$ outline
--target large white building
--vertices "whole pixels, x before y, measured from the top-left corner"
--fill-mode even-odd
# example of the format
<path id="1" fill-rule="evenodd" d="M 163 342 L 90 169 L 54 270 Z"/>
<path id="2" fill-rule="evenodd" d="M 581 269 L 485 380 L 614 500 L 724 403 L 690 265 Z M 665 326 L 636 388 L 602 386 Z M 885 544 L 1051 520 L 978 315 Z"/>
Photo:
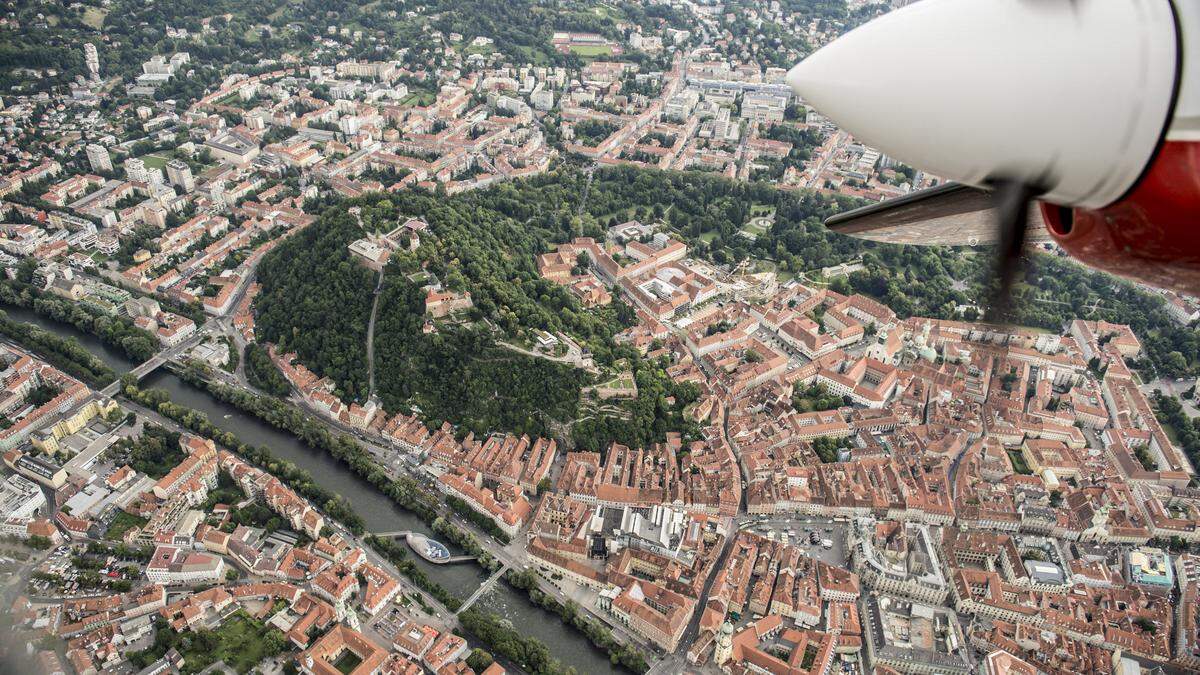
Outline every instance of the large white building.
<path id="1" fill-rule="evenodd" d="M 192 192 L 195 188 L 195 183 L 193 175 L 189 166 L 184 162 L 178 159 L 174 159 L 166 163 L 166 174 L 169 182 L 173 185 L 178 186 L 188 193 Z"/>
<path id="2" fill-rule="evenodd" d="M 530 94 L 530 101 L 537 110 L 543 111 L 547 111 L 553 108 L 554 102 L 554 96 L 553 92 L 547 89 L 538 89 Z"/>
<path id="3" fill-rule="evenodd" d="M 109 173 L 113 172 L 113 167 L 108 150 L 103 146 L 96 144 L 88 144 L 86 147 L 86 154 L 93 171 L 104 173 Z"/>
<path id="4" fill-rule="evenodd" d="M 788 97 L 760 92 L 747 92 L 742 99 L 741 117 L 761 122 L 779 122 L 783 120 L 788 101 Z"/>
<path id="5" fill-rule="evenodd" d="M 149 174 L 143 161 L 138 158 L 127 158 L 124 162 L 124 166 L 128 179 L 133 182 L 142 183 L 149 183 Z"/>
<path id="6" fill-rule="evenodd" d="M 196 585 L 219 582 L 223 579 L 226 569 L 223 559 L 218 556 L 166 545 L 156 547 L 150 562 L 146 565 L 145 573 L 148 580 L 166 585 Z"/>
<path id="7" fill-rule="evenodd" d="M 213 158 L 221 161 L 239 165 L 245 165 L 254 160 L 258 155 L 260 150 L 257 144 L 253 139 L 236 132 L 225 132 L 205 142 L 205 148 L 209 150 Z"/>
<path id="8" fill-rule="evenodd" d="M 33 517 L 48 503 L 40 487 L 34 482 L 20 475 L 12 475 L 0 485 L 0 518 L 9 519 L 28 519 Z"/>
<path id="9" fill-rule="evenodd" d="M 99 73 L 100 65 L 98 56 L 98 52 L 94 44 L 90 43 L 85 43 L 83 48 L 85 57 L 85 62 L 89 75 L 92 80 L 99 80 Z"/>

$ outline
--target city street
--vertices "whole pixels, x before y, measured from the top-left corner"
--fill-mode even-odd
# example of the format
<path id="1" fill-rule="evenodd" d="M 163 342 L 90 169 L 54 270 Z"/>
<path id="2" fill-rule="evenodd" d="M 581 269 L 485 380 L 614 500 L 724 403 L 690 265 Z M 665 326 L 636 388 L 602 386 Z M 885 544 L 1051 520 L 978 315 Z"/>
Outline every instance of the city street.
<path id="1" fill-rule="evenodd" d="M 796 515 L 792 517 L 767 516 L 763 521 L 754 516 L 740 516 L 738 530 L 747 531 L 799 548 L 805 555 L 837 567 L 848 568 L 849 553 L 846 547 L 846 535 L 849 523 L 829 518 Z M 810 533 L 814 533 L 819 541 L 815 544 L 810 543 Z M 831 541 L 831 548 L 827 549 L 821 544 L 825 540 Z"/>

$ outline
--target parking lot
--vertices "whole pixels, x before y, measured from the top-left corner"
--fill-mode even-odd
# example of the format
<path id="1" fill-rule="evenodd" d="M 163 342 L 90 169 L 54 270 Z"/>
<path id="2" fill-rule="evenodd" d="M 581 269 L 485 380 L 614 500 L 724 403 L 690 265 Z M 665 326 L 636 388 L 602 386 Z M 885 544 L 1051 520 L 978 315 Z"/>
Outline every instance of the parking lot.
<path id="1" fill-rule="evenodd" d="M 64 544 L 51 551 L 36 569 L 28 585 L 32 595 L 43 597 L 88 597 L 126 591 L 141 578 L 141 565 L 136 561 L 122 559 L 113 555 L 97 555 L 86 553 L 83 549 Z"/>
<path id="2" fill-rule="evenodd" d="M 774 515 L 765 517 L 748 517 L 739 524 L 739 529 L 752 532 L 772 540 L 798 547 L 808 556 L 838 567 L 848 568 L 848 551 L 846 547 L 846 537 L 847 523 L 833 519 L 808 516 L 780 517 Z M 827 540 L 830 544 L 830 548 L 825 548 L 823 544 Z M 811 542 L 815 535 L 817 543 Z"/>

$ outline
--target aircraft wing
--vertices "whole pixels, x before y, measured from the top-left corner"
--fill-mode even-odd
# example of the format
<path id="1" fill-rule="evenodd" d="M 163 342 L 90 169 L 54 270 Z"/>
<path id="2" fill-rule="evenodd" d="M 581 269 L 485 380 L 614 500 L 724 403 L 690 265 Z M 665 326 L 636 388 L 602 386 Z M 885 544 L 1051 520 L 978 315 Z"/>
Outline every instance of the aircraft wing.
<path id="1" fill-rule="evenodd" d="M 997 234 L 993 195 L 989 191 L 958 183 L 948 183 L 839 214 L 826 219 L 825 225 L 834 232 L 883 243 L 968 246 L 996 244 Z M 1050 241 L 1038 206 L 1035 201 L 1030 207 L 1027 242 Z"/>

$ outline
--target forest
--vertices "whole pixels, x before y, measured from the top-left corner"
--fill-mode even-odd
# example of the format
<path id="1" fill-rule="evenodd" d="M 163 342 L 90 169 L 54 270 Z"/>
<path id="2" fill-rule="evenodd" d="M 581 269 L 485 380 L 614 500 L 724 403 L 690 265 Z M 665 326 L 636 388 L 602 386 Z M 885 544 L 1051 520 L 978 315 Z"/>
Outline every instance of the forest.
<path id="1" fill-rule="evenodd" d="M 30 83 L 17 69 L 24 68 L 54 68 L 57 76 L 32 81 L 39 88 L 64 83 L 85 72 L 81 44 L 90 41 L 99 49 L 102 77 L 137 75 L 142 62 L 155 54 L 178 48 L 204 60 L 212 59 L 222 63 L 234 62 L 252 43 L 244 37 L 246 26 L 231 31 L 212 44 L 224 46 L 213 49 L 202 43 L 177 41 L 166 37 L 166 26 L 185 28 L 194 33 L 201 32 L 201 19 L 227 13 L 239 23 L 244 20 L 266 23 L 269 13 L 285 3 L 280 0 L 248 4 L 235 0 L 183 0 L 167 3 L 145 3 L 134 0 L 118 0 L 90 6 L 82 3 L 56 4 L 21 3 L 26 6 L 19 12 L 21 31 L 8 33 L 0 45 L 0 84 Z M 280 41 L 263 47 L 279 52 L 287 43 Z M 214 28 L 220 29 L 226 22 L 217 19 Z M 258 59 L 246 54 L 247 62 Z M 108 21 L 108 15 L 121 20 Z"/>
<path id="2" fill-rule="evenodd" d="M 679 236 L 722 230 L 732 232 L 749 218 L 751 204 L 767 202 L 777 207 L 781 218 L 792 218 L 814 229 L 790 236 L 799 247 L 821 235 L 820 218 L 837 210 L 839 202 L 819 196 L 794 197 L 763 184 L 744 184 L 696 174 L 648 172 L 619 167 L 597 171 L 586 208 L 579 212 L 584 173 L 565 164 L 545 175 L 451 197 L 416 190 L 312 205 L 322 211 L 318 223 L 278 247 L 259 267 L 262 291 L 255 305 L 259 339 L 276 343 L 284 352 L 293 351 L 315 372 L 333 379 L 344 399 L 363 401 L 367 392 L 366 335 L 375 276 L 353 260 L 345 246 L 365 234 L 346 208 L 358 207 L 365 229 L 384 232 L 411 216 L 425 219 L 431 228 L 415 253 L 395 252 L 387 267 L 375 333 L 376 392 L 388 411 L 419 409 L 431 425 L 449 421 L 478 434 L 497 430 L 543 434 L 578 417 L 579 389 L 593 383 L 587 373 L 512 352 L 496 344 L 496 337 L 528 338 L 534 330 L 569 333 L 586 346 L 602 368 L 629 359 L 642 396 L 624 405 L 627 415 L 590 417 L 576 427 L 572 437 L 582 446 L 603 451 L 613 441 L 635 446 L 663 440 L 667 431 L 694 432 L 684 420 L 681 408 L 696 397 L 668 381 L 660 364 L 643 364 L 634 350 L 615 344 L 613 336 L 633 323 L 632 311 L 620 301 L 599 309 L 585 309 L 563 288 L 538 277 L 533 257 L 577 236 L 603 237 L 607 226 L 636 216 L 650 222 L 659 216 L 682 227 Z M 438 321 L 435 332 L 426 332 L 422 287 L 435 282 L 453 291 L 470 291 L 474 304 L 462 323 Z M 812 248 L 836 262 L 845 258 L 828 245 Z"/>
<path id="3" fill-rule="evenodd" d="M 290 385 L 278 368 L 271 360 L 266 348 L 257 343 L 249 343 L 244 350 L 244 366 L 248 382 L 254 387 L 272 395 L 282 397 L 287 395 L 290 391 Z"/>
<path id="4" fill-rule="evenodd" d="M 413 195 L 415 211 L 429 219 L 438 239 L 426 265 L 414 260 L 389 264 L 375 332 L 378 395 L 390 411 L 418 407 L 435 426 L 448 420 L 481 434 L 501 427 L 521 433 L 544 433 L 548 420 L 569 420 L 575 415 L 580 387 L 587 383 L 586 374 L 558 364 L 525 356 L 498 346 L 486 327 L 445 325 L 437 334 L 424 334 L 424 294 L 421 283 L 408 277 L 425 266 L 424 275 L 437 274 L 450 289 L 471 289 L 477 318 L 488 317 L 516 332 L 523 325 L 561 330 L 563 316 L 551 314 L 538 300 L 553 294 L 564 308 L 574 300 L 559 288 L 539 280 L 529 265 L 519 267 L 497 255 L 493 261 L 479 243 L 502 251 L 513 247 L 497 236 L 505 234 L 500 227 L 491 229 L 492 241 L 477 229 L 487 226 L 491 219 L 472 220 L 471 215 L 484 213 L 456 203 L 458 210 L 445 210 L 425 195 Z M 375 275 L 351 259 L 345 245 L 363 234 L 344 208 L 327 209 L 318 223 L 287 242 L 262 261 L 258 275 L 263 287 L 256 303 L 258 338 L 275 343 L 284 352 L 294 351 L 316 372 L 334 379 L 343 398 L 363 400 L 367 392 L 366 332 Z M 364 222 L 394 223 L 399 212 L 386 199 L 362 205 Z M 523 276 L 524 285 L 508 281 L 514 274 Z"/>
<path id="5" fill-rule="evenodd" d="M 154 94 L 157 100 L 173 99 L 185 105 L 203 95 L 204 89 L 219 81 L 227 65 L 252 74 L 260 62 L 312 47 L 327 25 L 352 26 L 392 44 L 405 44 L 404 64 L 415 67 L 428 65 L 443 47 L 440 41 L 431 39 L 427 24 L 446 34 L 460 32 L 464 37 L 463 47 L 478 35 L 493 38 L 495 50 L 518 62 L 577 67 L 583 63 L 578 55 L 557 53 L 550 41 L 554 30 L 598 32 L 610 37 L 620 37 L 618 22 L 649 27 L 666 18 L 675 27 L 688 28 L 694 23 L 690 14 L 665 5 L 643 5 L 627 1 L 605 3 L 606 12 L 593 11 L 599 3 L 585 0 L 568 5 L 550 0 L 513 0 L 501 3 L 472 0 L 439 0 L 417 8 L 421 16 L 407 16 L 410 6 L 400 0 L 267 0 L 250 4 L 236 0 L 182 0 L 166 3 L 149 3 L 136 0 L 89 0 L 85 3 L 18 3 L 10 16 L 22 27 L 19 31 L 8 30 L 0 46 L 0 86 L 43 90 L 68 83 L 86 72 L 81 44 L 90 42 L 98 48 L 102 78 L 137 76 L 142 63 L 154 55 L 185 51 L 192 55 L 192 76 L 174 78 Z M 347 58 L 377 57 L 374 41 L 358 40 L 348 46 Z M 166 27 L 188 30 L 190 39 L 167 36 Z M 115 96 L 101 103 L 104 107 L 115 105 Z M 634 54 L 633 60 L 646 60 L 645 54 Z"/>
<path id="6" fill-rule="evenodd" d="M 494 40 L 496 50 L 518 62 L 531 61 L 538 64 L 574 67 L 581 65 L 581 59 L 576 55 L 559 53 L 552 47 L 551 40 L 554 31 L 594 32 L 611 38 L 623 38 L 623 30 L 617 27 L 622 22 L 648 28 L 668 19 L 673 27 L 687 28 L 695 24 L 691 14 L 666 5 L 644 4 L 625 0 L 603 4 L 604 11 L 594 11 L 602 3 L 586 2 L 566 3 L 549 0 L 511 0 L 507 2 L 491 2 L 484 0 L 440 0 L 432 3 L 432 25 L 444 33 L 460 33 L 468 44 L 475 37 L 484 36 Z"/>
<path id="7" fill-rule="evenodd" d="M 1172 319 L 1161 296 L 1110 275 L 1087 268 L 1062 254 L 1040 253 L 1026 257 L 1003 320 L 1013 324 L 1061 333 L 1073 319 L 1100 320 L 1130 325 L 1143 344 L 1150 373 L 1172 378 L 1200 374 L 1200 335 L 1194 326 L 1185 326 Z M 914 315 L 975 320 L 990 292 L 990 250 L 962 250 L 933 247 L 906 247 L 878 246 L 863 255 L 865 270 L 851 274 L 847 284 L 836 279 L 833 288 L 844 291 L 848 289 L 880 299 L 902 317 Z"/>
<path id="8" fill-rule="evenodd" d="M 376 332 L 377 379 L 380 397 L 388 409 L 416 408 L 422 411 L 431 426 L 447 420 L 479 435 L 500 429 L 519 434 L 548 435 L 550 424 L 572 420 L 577 413 L 580 389 L 590 381 L 587 374 L 571 367 L 520 354 L 497 345 L 493 336 L 476 327 L 454 326 L 430 335 L 420 331 L 423 295 L 415 285 L 391 285 L 382 301 Z"/>
<path id="9" fill-rule="evenodd" d="M 372 273 L 352 260 L 346 246 L 360 235 L 354 220 L 345 210 L 327 210 L 319 223 L 295 235 L 262 260 L 257 272 L 263 287 L 255 302 L 256 324 L 260 339 L 275 343 L 282 353 L 294 351 L 315 371 L 336 381 L 341 389 L 340 395 L 355 400 L 365 393 L 366 374 L 365 341 L 371 303 Z M 247 367 L 255 357 L 247 353 Z"/>
<path id="10" fill-rule="evenodd" d="M 120 463 L 128 465 L 136 471 L 157 479 L 162 477 L 184 460 L 186 454 L 180 446 L 180 434 L 152 424 L 146 424 L 143 428 L 141 436 L 135 439 L 119 438 L 108 452 Z"/>
<path id="11" fill-rule="evenodd" d="M 539 223 L 521 222 L 526 194 L 511 199 L 505 192 L 440 198 L 428 193 L 415 191 L 355 200 L 365 226 L 389 231 L 404 216 L 419 216 L 429 222 L 431 234 L 414 254 L 395 254 L 386 271 L 375 335 L 377 393 L 388 410 L 419 408 L 434 425 L 448 420 L 480 433 L 502 428 L 519 433 L 544 433 L 550 424 L 575 418 L 580 388 L 591 382 L 587 373 L 545 360 L 525 356 L 497 345 L 495 335 L 528 336 L 535 329 L 572 333 L 586 343 L 600 361 L 610 361 L 618 350 L 611 337 L 630 323 L 633 314 L 619 304 L 595 311 L 585 310 L 565 289 L 537 277 L 532 256 L 545 250 L 571 226 L 554 219 Z M 342 203 L 324 210 L 318 223 L 278 247 L 258 268 L 262 290 L 255 304 L 259 339 L 276 343 L 285 352 L 294 350 L 313 371 L 334 379 L 343 398 L 362 400 L 367 392 L 366 333 L 375 275 L 352 260 L 345 246 L 363 234 Z M 436 333 L 425 333 L 423 286 L 434 281 L 453 291 L 470 291 L 474 303 L 467 325 L 441 321 Z"/>

